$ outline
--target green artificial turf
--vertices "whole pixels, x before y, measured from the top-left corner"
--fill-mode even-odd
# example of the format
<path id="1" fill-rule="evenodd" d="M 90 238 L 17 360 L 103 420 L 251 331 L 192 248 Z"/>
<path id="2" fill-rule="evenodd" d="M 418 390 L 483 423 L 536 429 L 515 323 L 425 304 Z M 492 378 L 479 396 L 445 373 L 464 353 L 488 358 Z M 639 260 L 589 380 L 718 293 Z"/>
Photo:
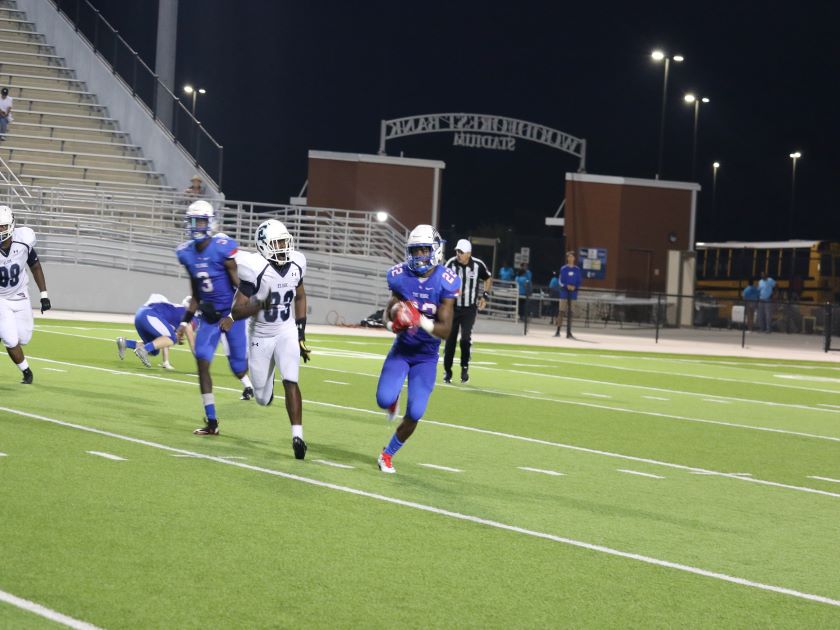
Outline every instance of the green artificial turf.
<path id="1" fill-rule="evenodd" d="M 469 384 L 437 385 L 423 422 L 394 461 L 397 475 L 380 474 L 374 460 L 394 429 L 375 405 L 376 379 L 391 338 L 309 335 L 314 359 L 301 369 L 307 459 L 295 461 L 282 397 L 267 409 L 238 399 L 241 386 L 218 355 L 213 368 L 221 437 L 195 438 L 202 412 L 192 357 L 180 348 L 173 354 L 174 372 L 144 368 L 131 353 L 120 362 L 113 339 L 132 332 L 124 325 L 40 320 L 27 351 L 36 384 L 26 388 L 11 361 L 0 363 L 0 555 L 0 590 L 101 627 L 502 627 L 838 627 L 840 607 L 609 553 L 615 551 L 840 601 L 836 536 L 840 513 L 840 483 L 810 478 L 840 479 L 840 371 L 831 363 L 727 359 L 475 344 Z M 41 628 L 53 623 L 0 601 L 0 627 Z M 107 460 L 88 451 L 109 452 L 125 461 Z"/>

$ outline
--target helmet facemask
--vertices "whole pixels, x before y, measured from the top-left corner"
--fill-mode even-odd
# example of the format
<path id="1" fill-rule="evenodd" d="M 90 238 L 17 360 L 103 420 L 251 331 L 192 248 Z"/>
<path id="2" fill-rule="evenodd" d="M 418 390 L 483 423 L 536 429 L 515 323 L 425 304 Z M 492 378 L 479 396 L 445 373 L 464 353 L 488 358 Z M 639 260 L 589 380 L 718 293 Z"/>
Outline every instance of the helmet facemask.
<path id="1" fill-rule="evenodd" d="M 443 261 L 443 252 L 444 242 L 435 228 L 429 225 L 419 225 L 410 233 L 406 246 L 406 263 L 410 270 L 420 275 L 424 274 Z M 427 249 L 422 254 L 419 249 Z"/>
<path id="2" fill-rule="evenodd" d="M 256 241 L 257 249 L 264 258 L 275 265 L 282 266 L 290 261 L 294 248 L 294 240 L 292 236 L 281 222 L 276 220 L 268 220 L 258 227 L 256 235 Z"/>
<path id="3" fill-rule="evenodd" d="M 206 201 L 200 200 L 190 205 L 186 214 L 185 226 L 188 236 L 192 239 L 199 242 L 211 237 L 215 230 L 214 213 L 213 207 Z"/>

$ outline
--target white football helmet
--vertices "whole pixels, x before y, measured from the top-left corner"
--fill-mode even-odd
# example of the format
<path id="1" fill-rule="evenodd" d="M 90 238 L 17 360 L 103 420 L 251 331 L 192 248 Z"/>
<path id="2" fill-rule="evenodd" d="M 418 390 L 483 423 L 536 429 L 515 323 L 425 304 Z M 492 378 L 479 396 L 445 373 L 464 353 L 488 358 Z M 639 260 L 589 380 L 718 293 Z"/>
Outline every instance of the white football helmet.
<path id="1" fill-rule="evenodd" d="M 260 224 L 256 231 L 256 245 L 259 252 L 268 262 L 273 262 L 279 265 L 283 265 L 290 261 L 294 248 L 294 239 L 282 222 L 274 219 L 270 219 Z"/>
<path id="2" fill-rule="evenodd" d="M 406 262 L 409 269 L 418 274 L 424 274 L 436 265 L 440 264 L 443 260 L 444 241 L 434 227 L 430 225 L 422 224 L 415 227 L 409 235 L 406 245 Z M 415 254 L 412 250 L 421 247 L 427 247 L 431 250 L 429 254 Z"/>
<path id="3" fill-rule="evenodd" d="M 11 208 L 5 205 L 0 205 L 0 242 L 6 241 L 12 234 L 15 228 L 15 220 Z"/>
<path id="4" fill-rule="evenodd" d="M 215 228 L 215 218 L 213 206 L 208 202 L 204 200 L 201 200 L 193 202 L 187 209 L 185 225 L 189 237 L 197 241 L 202 241 L 211 236 Z"/>

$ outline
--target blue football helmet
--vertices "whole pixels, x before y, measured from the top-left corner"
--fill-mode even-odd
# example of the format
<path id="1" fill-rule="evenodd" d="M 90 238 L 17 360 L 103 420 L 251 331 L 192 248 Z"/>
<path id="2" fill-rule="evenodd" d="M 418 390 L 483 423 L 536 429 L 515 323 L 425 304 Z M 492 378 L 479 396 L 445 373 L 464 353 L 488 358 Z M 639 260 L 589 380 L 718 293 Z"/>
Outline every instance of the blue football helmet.
<path id="1" fill-rule="evenodd" d="M 422 224 L 414 228 L 409 235 L 406 245 L 406 262 L 409 269 L 420 276 L 443 261 L 443 252 L 445 242 L 434 227 L 430 225 Z M 415 250 L 422 248 L 429 248 L 429 252 L 421 254 Z"/>
<path id="2" fill-rule="evenodd" d="M 208 201 L 200 200 L 192 203 L 187 210 L 185 225 L 188 236 L 196 241 L 202 241 L 212 236 L 215 226 L 214 208 Z"/>

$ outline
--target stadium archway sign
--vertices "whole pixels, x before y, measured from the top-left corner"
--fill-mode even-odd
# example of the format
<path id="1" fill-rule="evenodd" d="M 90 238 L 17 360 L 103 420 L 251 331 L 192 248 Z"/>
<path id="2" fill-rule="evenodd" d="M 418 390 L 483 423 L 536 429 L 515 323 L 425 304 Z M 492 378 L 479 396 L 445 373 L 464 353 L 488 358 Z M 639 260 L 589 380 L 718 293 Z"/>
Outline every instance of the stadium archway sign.
<path id="1" fill-rule="evenodd" d="M 579 172 L 585 172 L 586 140 L 546 126 L 531 122 L 494 115 L 459 113 L 443 113 L 420 115 L 381 121 L 379 154 L 384 155 L 387 140 L 406 136 L 446 132 L 454 133 L 453 145 L 476 148 L 513 151 L 516 147 L 516 140 L 521 139 L 551 147 L 573 155 L 579 158 Z"/>

